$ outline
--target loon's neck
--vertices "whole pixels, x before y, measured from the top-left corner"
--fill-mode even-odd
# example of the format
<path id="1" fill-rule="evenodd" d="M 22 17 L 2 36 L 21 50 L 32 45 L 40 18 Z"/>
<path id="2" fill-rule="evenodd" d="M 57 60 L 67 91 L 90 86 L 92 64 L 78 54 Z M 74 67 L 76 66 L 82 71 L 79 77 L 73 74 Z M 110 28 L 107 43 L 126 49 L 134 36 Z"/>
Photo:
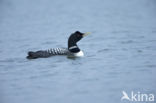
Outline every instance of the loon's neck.
<path id="1" fill-rule="evenodd" d="M 72 53 L 76 53 L 80 52 L 80 50 L 77 44 L 77 43 L 79 40 L 76 35 L 71 35 L 68 40 L 68 50 Z"/>
<path id="2" fill-rule="evenodd" d="M 76 43 L 70 44 L 68 42 L 68 50 L 73 53 L 77 53 L 81 51 L 80 50 Z"/>

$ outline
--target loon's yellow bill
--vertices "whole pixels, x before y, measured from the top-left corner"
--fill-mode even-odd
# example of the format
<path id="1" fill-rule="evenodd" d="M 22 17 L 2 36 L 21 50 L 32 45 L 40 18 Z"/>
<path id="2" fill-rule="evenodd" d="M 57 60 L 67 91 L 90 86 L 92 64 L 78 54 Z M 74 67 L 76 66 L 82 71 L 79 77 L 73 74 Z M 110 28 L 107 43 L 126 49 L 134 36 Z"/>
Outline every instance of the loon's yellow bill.
<path id="1" fill-rule="evenodd" d="M 87 36 L 88 35 L 92 33 L 88 32 L 85 32 L 87 33 L 84 33 L 83 37 Z"/>

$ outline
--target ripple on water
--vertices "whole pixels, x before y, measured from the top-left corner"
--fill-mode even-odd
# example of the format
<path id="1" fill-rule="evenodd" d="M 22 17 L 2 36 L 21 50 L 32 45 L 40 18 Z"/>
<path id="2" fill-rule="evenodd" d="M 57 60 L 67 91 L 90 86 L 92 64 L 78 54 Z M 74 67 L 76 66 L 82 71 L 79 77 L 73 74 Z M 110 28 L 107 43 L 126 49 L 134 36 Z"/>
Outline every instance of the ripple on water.
<path id="1" fill-rule="evenodd" d="M 50 44 L 56 44 L 56 42 L 54 41 L 47 41 L 42 43 L 43 45 Z"/>
<path id="2" fill-rule="evenodd" d="M 91 55 L 87 55 L 87 57 L 93 57 L 97 55 L 93 54 Z"/>
<path id="3" fill-rule="evenodd" d="M 127 44 L 134 43 L 134 41 L 132 40 L 128 40 L 126 41 L 121 41 L 122 44 Z"/>
<path id="4" fill-rule="evenodd" d="M 150 64 L 152 65 L 148 64 L 150 65 L 146 65 L 146 67 L 151 68 L 156 68 L 156 65 L 152 64 L 154 65 Z"/>
<path id="5" fill-rule="evenodd" d="M 8 63 L 15 62 L 15 60 L 11 58 L 7 58 L 9 59 L 0 60 L 0 63 Z"/>
<path id="6" fill-rule="evenodd" d="M 97 51 L 98 53 L 110 51 L 112 49 L 104 48 L 106 49 L 101 49 Z"/>
<path id="7" fill-rule="evenodd" d="M 138 53 L 142 53 L 144 51 L 142 50 L 137 50 Z"/>
<path id="8" fill-rule="evenodd" d="M 0 63 L 16 63 L 14 62 L 18 63 L 22 63 L 29 62 L 24 58 L 6 58 L 8 59 L 0 60 Z"/>

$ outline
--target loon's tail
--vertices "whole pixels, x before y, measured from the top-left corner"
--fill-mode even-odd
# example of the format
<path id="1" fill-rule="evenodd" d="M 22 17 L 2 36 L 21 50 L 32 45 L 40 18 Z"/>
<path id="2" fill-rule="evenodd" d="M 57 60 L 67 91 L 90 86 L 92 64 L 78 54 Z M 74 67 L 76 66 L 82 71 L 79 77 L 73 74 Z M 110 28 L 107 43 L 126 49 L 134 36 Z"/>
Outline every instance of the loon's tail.
<path id="1" fill-rule="evenodd" d="M 43 58 L 44 58 L 56 55 L 67 55 L 68 51 L 68 49 L 66 48 L 51 48 L 53 49 L 46 50 L 42 50 L 34 52 L 30 51 L 29 50 L 27 58 L 30 59 Z"/>

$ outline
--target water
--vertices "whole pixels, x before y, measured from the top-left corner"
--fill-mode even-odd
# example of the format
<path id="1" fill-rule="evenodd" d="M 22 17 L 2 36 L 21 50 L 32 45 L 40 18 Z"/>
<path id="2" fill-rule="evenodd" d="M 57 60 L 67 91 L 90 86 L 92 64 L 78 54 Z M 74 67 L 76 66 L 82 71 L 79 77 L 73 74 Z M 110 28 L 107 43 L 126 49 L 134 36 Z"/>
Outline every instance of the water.
<path id="1" fill-rule="evenodd" d="M 118 103 L 129 102 L 127 101 L 121 101 L 122 93 L 124 89 L 128 94 L 132 91 L 144 93 L 152 93 L 156 95 L 156 80 L 155 76 L 156 70 L 156 12 L 155 14 L 156 6 L 156 0 L 117 0 L 119 1 L 111 0 L 79 0 L 75 1 L 71 0 L 17 0 L 0 0 L 0 77 L 0 103 Z M 67 40 L 69 35 L 76 30 L 79 30 L 83 32 L 91 32 L 92 34 L 80 41 L 78 44 L 85 54 L 85 58 L 69 59 L 65 56 L 57 56 L 44 59 L 28 60 L 25 58 L 28 50 L 38 50 L 59 47 L 67 47 Z"/>

